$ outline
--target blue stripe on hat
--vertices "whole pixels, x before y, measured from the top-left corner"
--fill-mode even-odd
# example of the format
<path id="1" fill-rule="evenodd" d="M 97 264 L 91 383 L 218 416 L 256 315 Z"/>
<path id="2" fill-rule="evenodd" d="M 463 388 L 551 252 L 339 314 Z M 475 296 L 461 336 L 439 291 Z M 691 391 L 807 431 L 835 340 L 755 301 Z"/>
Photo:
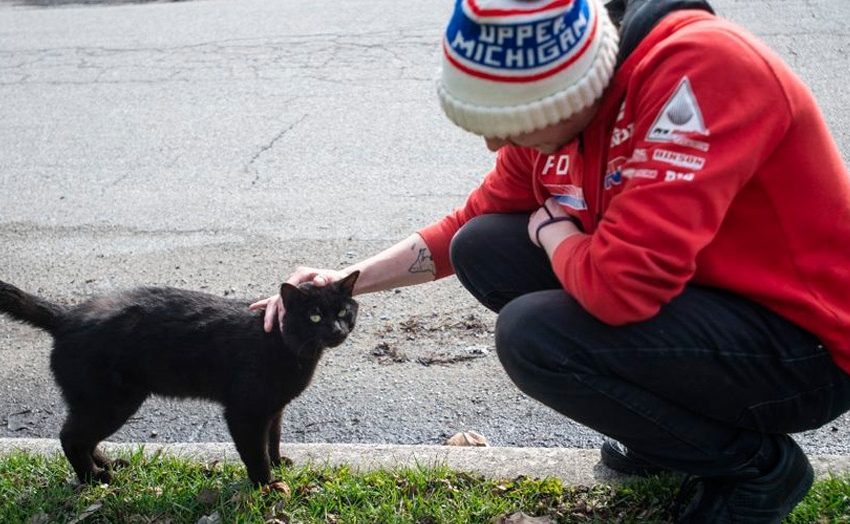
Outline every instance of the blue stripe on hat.
<path id="1" fill-rule="evenodd" d="M 559 62 L 577 50 L 591 30 L 590 8 L 586 0 L 576 0 L 572 8 L 553 17 L 534 17 L 530 20 L 516 22 L 526 17 L 521 15 L 505 16 L 503 20 L 512 23 L 482 24 L 469 17 L 463 7 L 464 0 L 457 0 L 454 12 L 446 31 L 446 45 L 455 56 L 473 67 L 521 72 L 542 68 Z"/>

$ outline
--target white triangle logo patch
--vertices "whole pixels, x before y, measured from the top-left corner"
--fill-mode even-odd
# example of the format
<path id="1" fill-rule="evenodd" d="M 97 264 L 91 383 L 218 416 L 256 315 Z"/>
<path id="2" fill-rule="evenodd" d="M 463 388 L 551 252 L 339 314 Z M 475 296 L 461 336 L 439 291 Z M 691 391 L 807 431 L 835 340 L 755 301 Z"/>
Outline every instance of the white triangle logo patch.
<path id="1" fill-rule="evenodd" d="M 707 136 L 709 133 L 704 124 L 703 118 L 688 78 L 684 77 L 674 93 L 666 103 L 657 116 L 647 135 L 646 140 L 667 142 L 675 140 L 677 135 L 696 133 Z"/>

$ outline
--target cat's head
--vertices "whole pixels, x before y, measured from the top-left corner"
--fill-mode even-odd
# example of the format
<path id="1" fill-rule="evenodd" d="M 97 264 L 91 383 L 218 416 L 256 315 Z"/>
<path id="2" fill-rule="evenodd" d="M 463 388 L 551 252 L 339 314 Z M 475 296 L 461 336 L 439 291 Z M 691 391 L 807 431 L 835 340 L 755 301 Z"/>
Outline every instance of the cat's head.
<path id="1" fill-rule="evenodd" d="M 284 336 L 301 344 L 309 343 L 322 348 L 336 347 L 343 342 L 354 327 L 358 309 L 358 304 L 352 297 L 355 283 L 360 273 L 355 271 L 342 280 L 322 286 L 315 286 L 307 282 L 297 287 L 287 283 L 281 284 L 280 293 L 285 308 L 284 327 Z"/>

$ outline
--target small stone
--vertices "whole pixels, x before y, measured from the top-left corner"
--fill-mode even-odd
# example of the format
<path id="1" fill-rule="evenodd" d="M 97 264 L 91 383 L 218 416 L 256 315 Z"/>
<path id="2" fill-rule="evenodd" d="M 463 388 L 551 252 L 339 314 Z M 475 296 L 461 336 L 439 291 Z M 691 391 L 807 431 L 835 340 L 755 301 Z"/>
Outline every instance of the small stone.
<path id="1" fill-rule="evenodd" d="M 217 511 L 209 515 L 203 516 L 198 520 L 196 524 L 221 524 L 221 517 Z"/>
<path id="2" fill-rule="evenodd" d="M 156 430 L 152 430 L 150 433 L 150 437 L 153 438 L 157 438 L 158 436 L 158 431 Z"/>

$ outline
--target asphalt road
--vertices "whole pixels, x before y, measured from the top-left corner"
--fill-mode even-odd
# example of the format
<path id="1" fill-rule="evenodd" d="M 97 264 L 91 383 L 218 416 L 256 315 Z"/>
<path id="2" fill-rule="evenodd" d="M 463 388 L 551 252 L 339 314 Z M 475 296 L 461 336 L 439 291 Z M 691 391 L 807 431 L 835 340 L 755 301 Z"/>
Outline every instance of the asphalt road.
<path id="1" fill-rule="evenodd" d="M 268 295 L 297 264 L 340 267 L 385 247 L 461 203 L 493 161 L 480 140 L 453 127 L 439 110 L 434 88 L 440 32 L 453 2 L 372 0 L 288 2 L 258 0 L 136 3 L 44 1 L 0 3 L 0 278 L 58 300 L 75 302 L 93 293 L 142 284 L 171 285 L 248 298 Z M 452 277 L 435 284 L 361 297 L 361 324 L 346 345 L 328 353 L 311 388 L 286 411 L 283 440 L 305 442 L 435 443 L 458 430 L 475 429 L 496 445 L 596 447 L 601 438 L 523 396 L 505 377 L 492 350 L 494 316 L 468 298 Z M 792 64 L 815 92 L 846 159 L 850 153 L 850 3 L 845 0 L 715 0 L 717 10 L 762 37 Z M 47 368 L 49 337 L 32 329 L 0 319 L 0 437 L 56 437 L 65 411 Z M 216 405 L 152 399 L 112 440 L 124 441 L 229 441 Z M 799 436 L 805 448 L 816 453 L 849 453 L 850 419 L 844 417 L 822 429 Z M 398 352 L 401 362 L 372 354 L 382 347 Z M 430 363 L 435 359 L 460 359 L 452 364 Z"/>

